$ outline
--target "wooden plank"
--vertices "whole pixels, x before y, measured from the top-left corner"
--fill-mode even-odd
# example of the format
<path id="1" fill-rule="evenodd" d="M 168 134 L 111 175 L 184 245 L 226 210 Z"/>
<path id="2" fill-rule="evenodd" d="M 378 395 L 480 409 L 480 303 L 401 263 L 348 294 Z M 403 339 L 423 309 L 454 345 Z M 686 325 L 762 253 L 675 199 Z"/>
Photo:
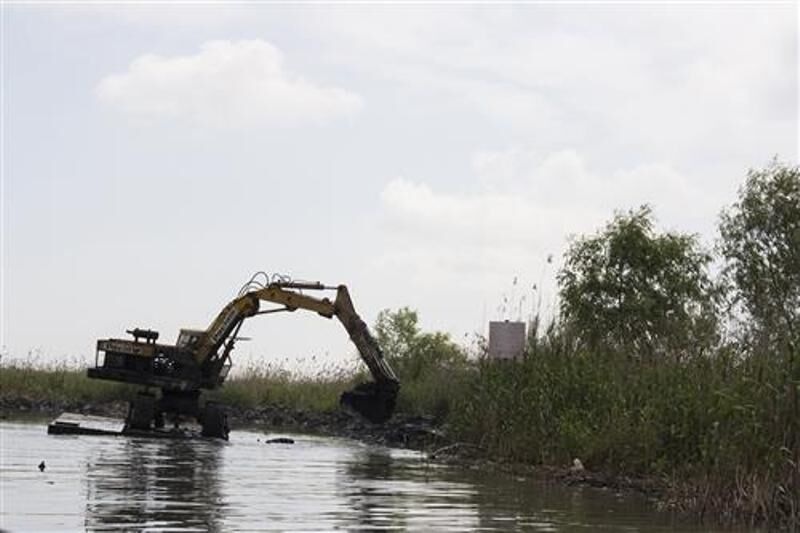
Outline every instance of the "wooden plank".
<path id="1" fill-rule="evenodd" d="M 201 436 L 199 427 L 192 425 L 178 429 L 166 428 L 144 430 L 126 429 L 124 421 L 120 419 L 100 416 L 84 415 L 76 413 L 64 413 L 48 424 L 48 434 L 89 435 L 120 435 L 149 438 L 186 439 L 207 438 Z"/>
<path id="2" fill-rule="evenodd" d="M 115 418 L 85 415 L 74 413 L 64 413 L 48 424 L 48 434 L 108 435 L 121 435 L 125 427 L 124 421 Z"/>

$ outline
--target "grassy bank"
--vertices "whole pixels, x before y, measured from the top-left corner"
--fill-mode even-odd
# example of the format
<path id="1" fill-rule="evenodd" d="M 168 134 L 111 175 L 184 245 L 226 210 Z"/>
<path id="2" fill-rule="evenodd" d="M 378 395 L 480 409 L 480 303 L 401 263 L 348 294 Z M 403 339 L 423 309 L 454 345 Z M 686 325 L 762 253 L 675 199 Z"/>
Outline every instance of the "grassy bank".
<path id="1" fill-rule="evenodd" d="M 796 362 L 761 356 L 740 360 L 726 352 L 678 363 L 647 364 L 615 354 L 591 354 L 548 346 L 517 363 L 501 364 L 484 362 L 469 370 L 468 386 L 448 416 L 460 438 L 484 446 L 490 454 L 538 464 L 566 464 L 579 457 L 588 469 L 661 478 L 670 490 L 675 505 L 717 518 L 747 523 L 763 523 L 795 529 L 800 525 L 800 441 L 798 399 L 800 375 Z"/>
<path id="2" fill-rule="evenodd" d="M 12 402 L 22 400 L 34 403 L 45 402 L 53 403 L 88 404 L 104 403 L 131 397 L 133 389 L 123 384 L 89 379 L 86 375 L 86 370 L 75 363 L 43 363 L 30 359 L 17 361 L 7 361 L 0 365 L 0 398 L 5 402 Z"/>
<path id="3" fill-rule="evenodd" d="M 243 409 L 249 409 L 269 405 L 281 405 L 294 408 L 323 412 L 334 410 L 338 408 L 340 394 L 355 384 L 355 373 L 344 369 L 333 368 L 324 370 L 312 375 L 288 371 L 269 364 L 250 366 L 232 376 L 221 389 L 212 393 L 210 397 L 228 405 Z"/>
<path id="4" fill-rule="evenodd" d="M 279 405 L 316 411 L 329 411 L 337 408 L 339 395 L 355 382 L 355 373 L 334 369 L 311 376 L 292 372 L 266 364 L 251 366 L 238 372 L 227 380 L 224 387 L 209 394 L 207 398 L 216 400 L 235 408 L 244 410 L 266 405 Z M 75 363 L 44 363 L 28 359 L 4 362 L 0 367 L 0 400 L 10 405 L 19 400 L 33 403 L 100 404 L 132 398 L 141 387 L 87 378 L 86 369 Z"/>

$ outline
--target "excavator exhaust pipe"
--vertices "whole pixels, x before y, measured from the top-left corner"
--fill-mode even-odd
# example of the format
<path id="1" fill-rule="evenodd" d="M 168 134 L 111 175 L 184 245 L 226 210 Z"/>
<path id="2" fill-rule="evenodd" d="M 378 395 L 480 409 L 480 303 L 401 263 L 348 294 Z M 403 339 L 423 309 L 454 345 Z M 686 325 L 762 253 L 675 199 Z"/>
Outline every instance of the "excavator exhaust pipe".
<path id="1" fill-rule="evenodd" d="M 399 385 L 392 383 L 380 384 L 372 382 L 358 384 L 354 389 L 342 393 L 339 404 L 354 411 L 372 423 L 379 424 L 387 421 L 392 415 L 395 409 Z"/>

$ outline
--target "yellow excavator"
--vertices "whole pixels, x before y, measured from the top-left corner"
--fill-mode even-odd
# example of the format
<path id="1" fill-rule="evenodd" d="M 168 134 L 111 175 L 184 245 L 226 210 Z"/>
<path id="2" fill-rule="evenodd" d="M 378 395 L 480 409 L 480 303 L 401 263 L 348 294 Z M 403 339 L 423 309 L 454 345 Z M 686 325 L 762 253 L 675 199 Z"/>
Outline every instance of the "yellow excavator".
<path id="1" fill-rule="evenodd" d="M 359 385 L 341 395 L 340 402 L 373 423 L 384 423 L 393 414 L 400 383 L 367 326 L 356 312 L 346 285 L 328 286 L 318 282 L 293 281 L 283 276 L 269 276 L 259 271 L 240 291 L 238 296 L 224 307 L 206 330 L 181 329 L 175 345 L 157 344 L 159 334 L 154 330 L 138 328 L 127 331 L 134 339 L 103 339 L 98 341 L 95 366 L 88 369 L 88 377 L 142 385 L 147 388 L 130 403 L 126 420 L 126 430 L 144 431 L 164 427 L 166 415 L 176 424 L 189 417 L 199 421 L 204 436 L 227 439 L 229 431 L 225 407 L 209 401 L 200 404 L 201 389 L 212 390 L 222 386 L 231 367 L 231 354 L 245 319 L 262 314 L 307 310 L 329 319 L 335 317 L 341 322 L 369 370 L 373 380 Z M 307 291 L 335 291 L 335 300 L 308 295 Z M 262 301 L 278 305 L 265 309 L 259 309 Z"/>

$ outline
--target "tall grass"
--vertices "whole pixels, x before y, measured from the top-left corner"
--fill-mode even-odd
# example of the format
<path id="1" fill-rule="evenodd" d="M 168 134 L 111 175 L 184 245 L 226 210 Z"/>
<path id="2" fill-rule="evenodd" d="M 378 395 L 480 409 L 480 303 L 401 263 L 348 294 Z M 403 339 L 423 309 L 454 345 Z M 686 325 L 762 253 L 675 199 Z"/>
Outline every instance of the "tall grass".
<path id="1" fill-rule="evenodd" d="M 670 486 L 677 505 L 740 521 L 766 522 L 793 528 L 800 527 L 800 413 L 798 406 L 800 371 L 796 356 L 763 353 L 740 359 L 728 346 L 709 356 L 645 362 L 628 354 L 590 352 L 570 347 L 570 343 L 560 339 L 536 346 L 523 360 L 513 362 L 481 360 L 469 374 L 467 392 L 459 398 L 449 420 L 460 438 L 482 445 L 493 455 L 540 464 L 567 465 L 575 456 L 591 469 L 662 478 Z"/>
<path id="2" fill-rule="evenodd" d="M 43 362 L 33 356 L 26 359 L 6 360 L 0 366 L 0 398 L 6 401 L 16 401 L 62 403 L 103 403 L 129 398 L 133 392 L 131 387 L 118 383 L 90 379 L 86 376 L 86 371 L 78 361 Z"/>
<path id="3" fill-rule="evenodd" d="M 267 405 L 276 405 L 323 412 L 335 410 L 338 406 L 341 393 L 353 386 L 360 376 L 355 371 L 346 367 L 332 366 L 323 367 L 313 374 L 287 370 L 270 363 L 252 364 L 230 378 L 222 388 L 212 393 L 210 397 L 228 405 L 244 409 L 249 409 Z"/>
<path id="4" fill-rule="evenodd" d="M 244 409 L 276 404 L 294 408 L 318 411 L 329 411 L 337 408 L 340 394 L 354 385 L 357 380 L 365 378 L 349 368 L 332 366 L 324 367 L 312 375 L 280 368 L 272 364 L 257 365 L 253 364 L 235 373 L 222 388 L 208 394 L 208 398 L 217 400 L 232 407 Z M 37 403 L 98 404 L 131 399 L 142 387 L 109 381 L 88 378 L 85 367 L 78 361 L 45 362 L 33 357 L 21 360 L 7 360 L 0 364 L 0 399 L 12 405 L 16 401 Z"/>

